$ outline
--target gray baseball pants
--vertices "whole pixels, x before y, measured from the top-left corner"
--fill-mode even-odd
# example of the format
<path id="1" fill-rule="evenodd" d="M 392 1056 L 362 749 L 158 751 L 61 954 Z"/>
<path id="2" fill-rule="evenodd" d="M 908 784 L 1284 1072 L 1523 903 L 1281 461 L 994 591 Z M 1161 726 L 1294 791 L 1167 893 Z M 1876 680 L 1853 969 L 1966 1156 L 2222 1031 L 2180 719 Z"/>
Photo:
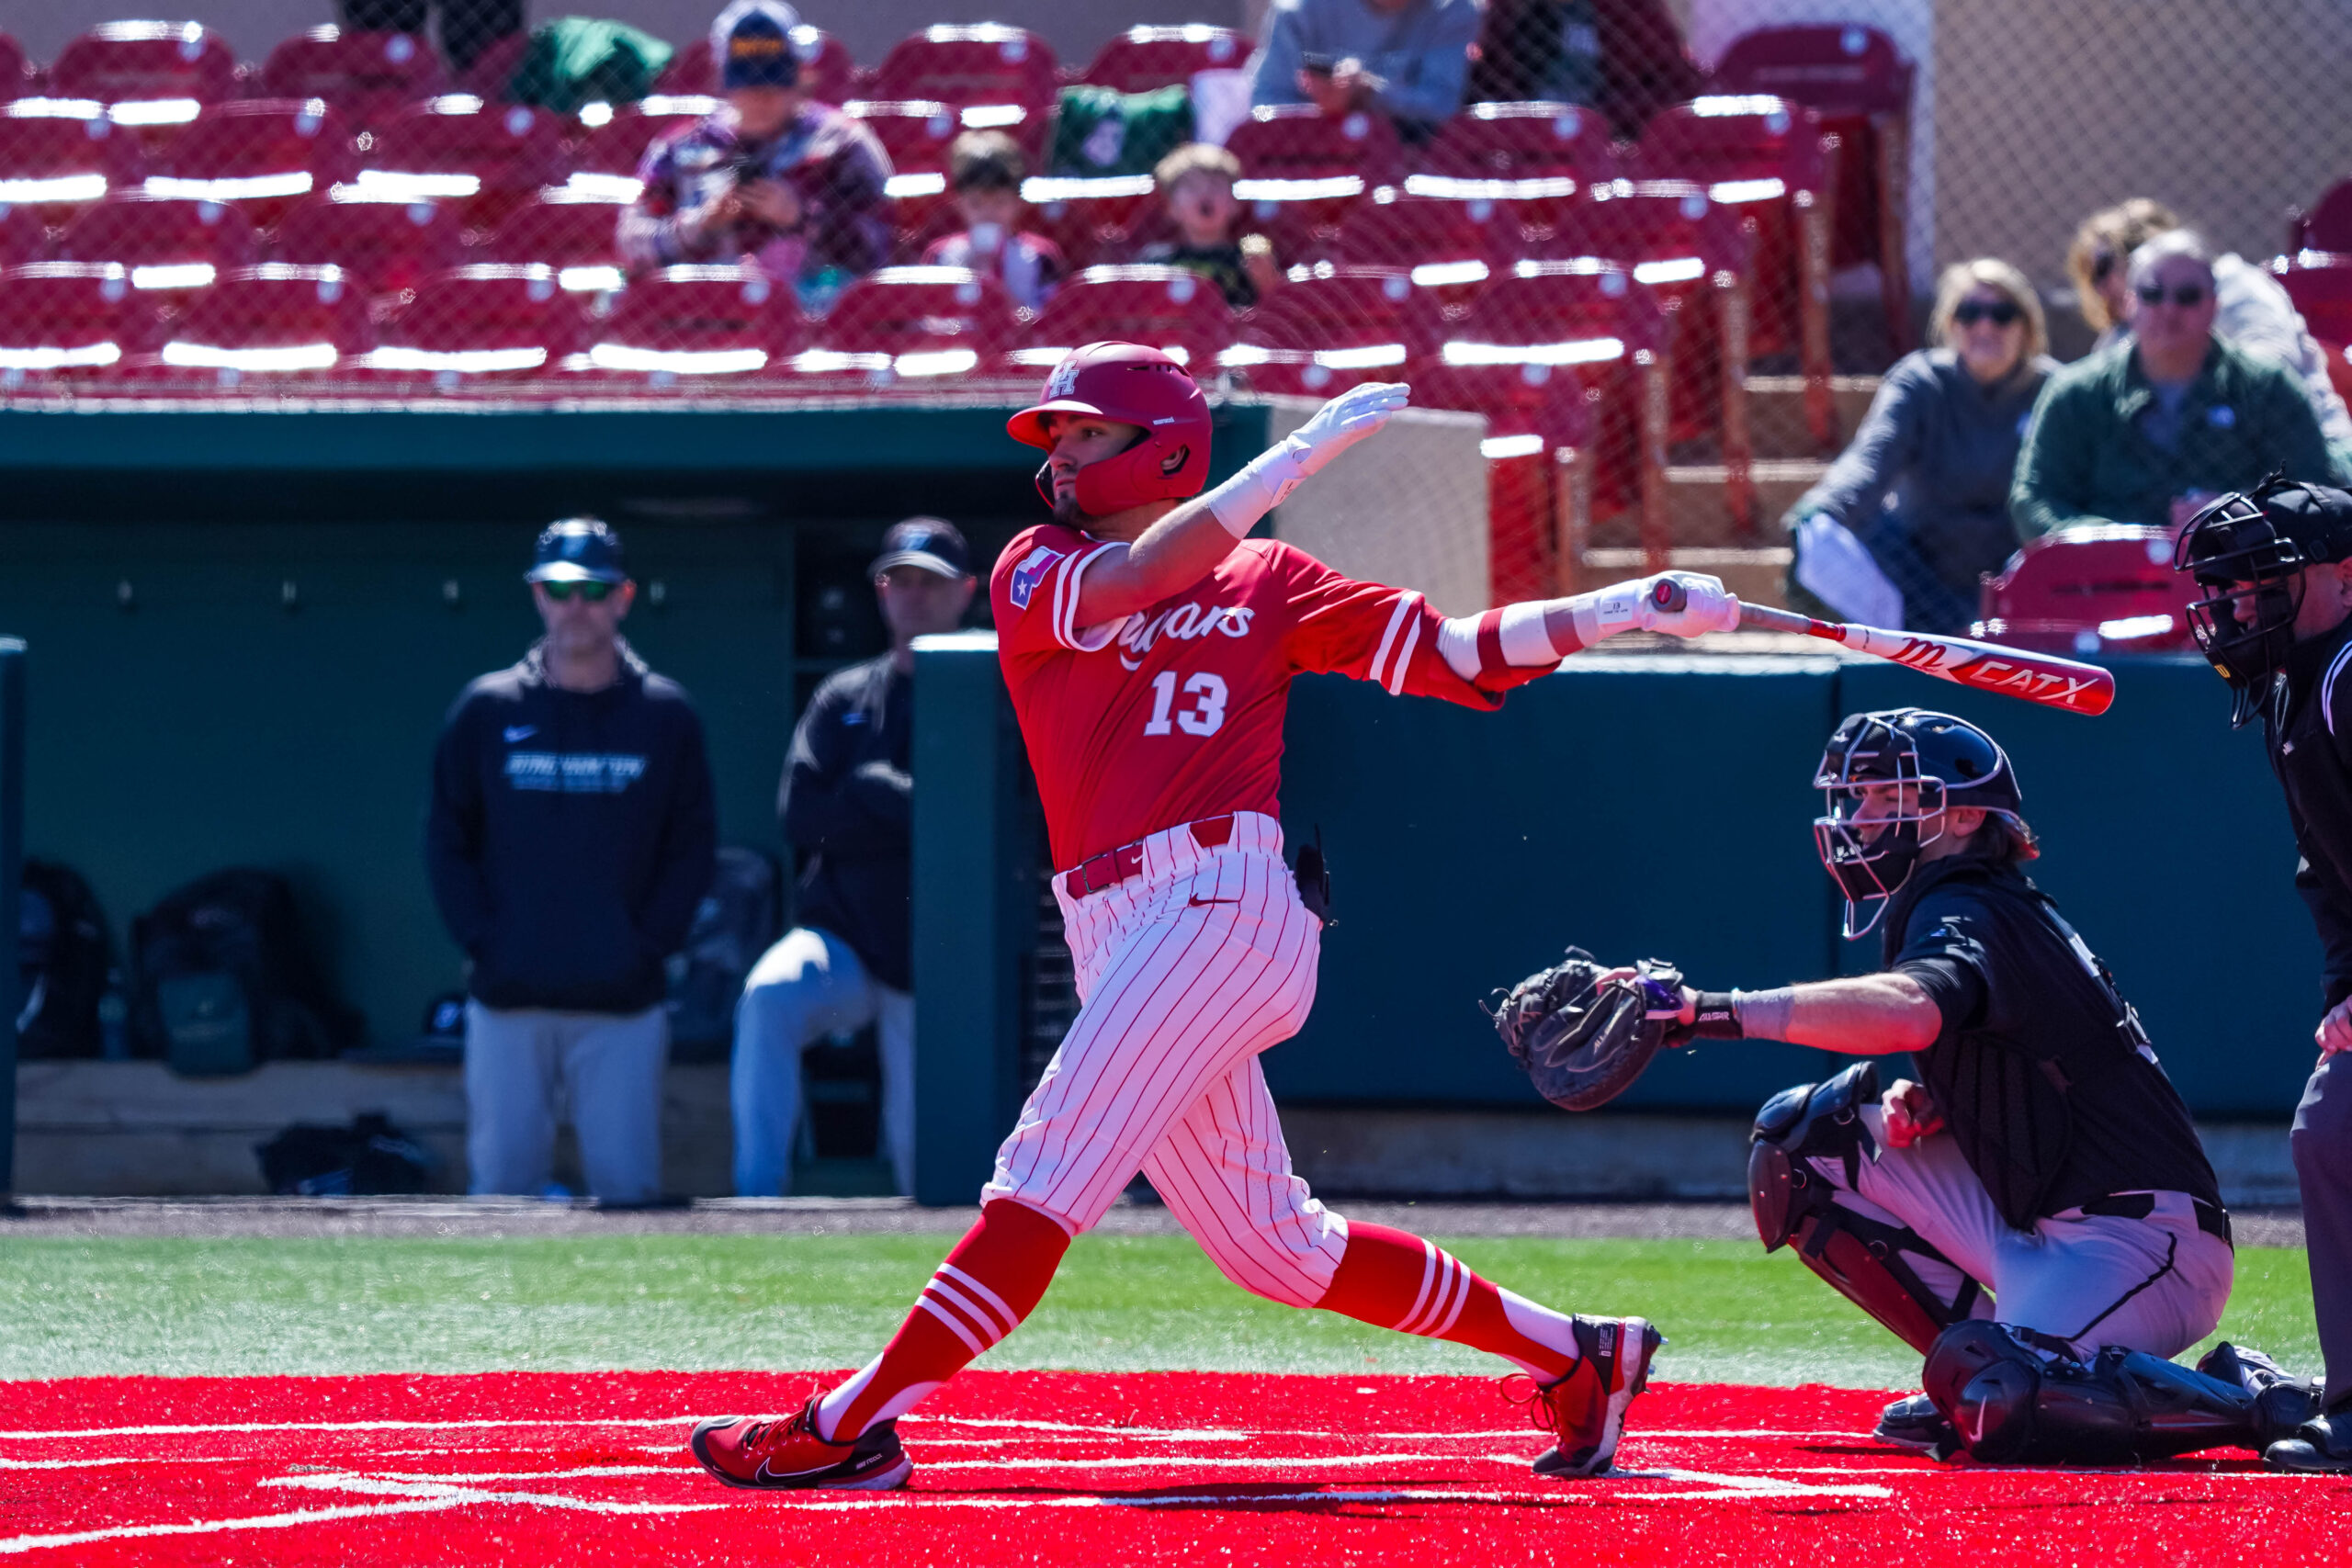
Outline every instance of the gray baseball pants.
<path id="1" fill-rule="evenodd" d="M 2325 1404 L 2330 1408 L 2352 1396 L 2352 1067 L 2342 1055 L 2324 1055 L 2310 1078 L 2292 1123 L 2290 1147 L 2299 1179 L 2318 1335 L 2326 1368 Z"/>
<path id="2" fill-rule="evenodd" d="M 589 1193 L 600 1199 L 628 1202 L 648 1201 L 661 1193 L 661 1111 L 669 1040 L 666 1011 L 661 1007 L 624 1015 L 527 1009 L 496 1010 L 469 1000 L 464 1068 L 468 1101 L 469 1192 L 541 1196 L 552 1178 L 553 1147 L 558 1122 L 568 1119 L 575 1130 Z"/>

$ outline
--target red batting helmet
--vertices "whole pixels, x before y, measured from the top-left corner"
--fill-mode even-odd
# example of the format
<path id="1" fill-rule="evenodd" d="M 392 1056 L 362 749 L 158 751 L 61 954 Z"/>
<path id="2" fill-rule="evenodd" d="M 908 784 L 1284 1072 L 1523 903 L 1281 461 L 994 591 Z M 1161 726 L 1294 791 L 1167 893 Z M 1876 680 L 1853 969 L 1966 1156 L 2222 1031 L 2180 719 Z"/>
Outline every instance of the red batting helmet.
<path id="1" fill-rule="evenodd" d="M 1091 516 L 1106 516 L 1153 500 L 1188 498 L 1203 490 L 1208 471 L 1212 419 L 1204 395 L 1182 365 L 1159 349 L 1128 343 L 1101 342 L 1076 348 L 1058 364 L 1046 382 L 1039 402 L 1010 419 L 1007 432 L 1017 441 L 1050 451 L 1046 416 L 1057 412 L 1094 416 L 1140 426 L 1145 436 L 1126 451 L 1086 465 L 1078 472 L 1076 497 L 1080 511 Z M 1046 469 L 1040 468 L 1037 488 L 1050 505 L 1054 499 Z"/>

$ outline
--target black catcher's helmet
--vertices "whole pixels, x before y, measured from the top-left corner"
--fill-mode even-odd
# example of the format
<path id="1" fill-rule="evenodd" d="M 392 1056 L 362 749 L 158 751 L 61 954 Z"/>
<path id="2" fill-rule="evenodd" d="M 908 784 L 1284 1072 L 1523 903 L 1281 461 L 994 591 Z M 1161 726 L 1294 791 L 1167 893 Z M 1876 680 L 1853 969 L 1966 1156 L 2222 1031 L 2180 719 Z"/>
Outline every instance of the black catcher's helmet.
<path id="1" fill-rule="evenodd" d="M 2007 753 L 1986 731 L 1953 716 L 1917 707 L 1849 715 L 1830 738 L 1814 784 L 1825 792 L 1826 813 L 1815 820 L 1815 845 L 1823 863 L 1846 897 L 1844 933 L 1850 940 L 1868 933 L 1909 876 L 1923 848 L 1942 837 L 1947 807 L 1979 807 L 2006 818 L 2030 845 L 2031 837 L 2021 818 L 2021 794 Z M 1865 793 L 1873 785 L 1894 785 L 1871 801 Z"/>
<path id="2" fill-rule="evenodd" d="M 2225 494 L 2196 513 L 2176 543 L 2175 570 L 2190 571 L 2206 595 L 2188 607 L 2189 625 L 2200 649 L 2233 692 L 2233 728 L 2245 726 L 2268 694 L 2295 639 L 2294 625 L 2302 603 L 2304 568 L 2352 556 L 2352 496 L 2333 487 L 2291 481 L 2276 473 L 2251 491 Z"/>

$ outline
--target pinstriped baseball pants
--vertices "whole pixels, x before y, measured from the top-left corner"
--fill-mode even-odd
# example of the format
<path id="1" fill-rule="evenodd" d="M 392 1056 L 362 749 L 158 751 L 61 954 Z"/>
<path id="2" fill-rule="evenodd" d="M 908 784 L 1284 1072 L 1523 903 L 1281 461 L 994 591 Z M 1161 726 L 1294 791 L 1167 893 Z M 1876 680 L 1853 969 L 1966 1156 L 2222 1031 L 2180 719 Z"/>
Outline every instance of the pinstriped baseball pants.
<path id="1" fill-rule="evenodd" d="M 1295 1174 L 1257 1056 L 1298 1032 L 1313 1004 L 1320 932 L 1282 857 L 1280 824 L 1259 813 L 1238 813 L 1227 843 L 1204 849 L 1182 826 L 1142 840 L 1145 869 L 1135 878 L 1077 899 L 1056 879 L 1082 1007 L 1001 1151 L 981 1202 L 1010 1197 L 1057 1218 L 1075 1234 L 1091 1229 L 1138 1169 L 1226 1276 L 1250 1292 L 1290 1305 L 1311 1306 L 1323 1297 L 1346 1247 L 1346 1222 L 1324 1208 Z"/>

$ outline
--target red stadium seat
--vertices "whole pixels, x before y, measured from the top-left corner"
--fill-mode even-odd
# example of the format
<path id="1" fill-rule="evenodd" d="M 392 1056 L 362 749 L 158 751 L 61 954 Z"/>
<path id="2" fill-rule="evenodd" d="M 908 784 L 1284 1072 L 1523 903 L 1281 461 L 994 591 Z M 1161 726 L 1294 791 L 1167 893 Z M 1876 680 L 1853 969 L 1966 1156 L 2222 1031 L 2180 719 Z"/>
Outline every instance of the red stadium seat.
<path id="1" fill-rule="evenodd" d="M 648 150 L 659 139 L 697 124 L 722 107 L 724 100 L 707 96 L 650 96 L 635 104 L 609 107 L 606 117 L 593 122 L 572 151 L 573 174 L 634 177 Z"/>
<path id="2" fill-rule="evenodd" d="M 815 345 L 793 357 L 789 367 L 796 378 L 815 384 L 845 378 L 877 387 L 942 377 L 996 374 L 1002 370 L 1001 357 L 1012 341 L 1015 321 L 1012 302 L 996 278 L 958 266 L 901 266 L 883 268 L 851 283 L 817 331 Z"/>
<path id="3" fill-rule="evenodd" d="M 425 39 L 409 33 L 349 31 L 327 25 L 282 41 L 272 51 L 260 71 L 261 96 L 281 98 L 321 98 L 334 107 L 356 126 L 366 130 L 388 122 L 402 107 L 445 94 L 448 85 L 437 55 Z"/>
<path id="4" fill-rule="evenodd" d="M 616 225 L 628 204 L 593 194 L 569 188 L 543 192 L 536 200 L 514 211 L 488 241 L 483 252 L 491 261 L 513 265 L 537 263 L 554 267 L 561 288 L 574 293 L 608 291 L 623 286 L 624 271 L 616 243 Z"/>
<path id="5" fill-rule="evenodd" d="M 322 379 L 353 372 L 375 344 L 366 297 L 356 283 L 336 267 L 268 264 L 231 272 L 196 297 L 182 318 L 170 330 L 156 359 L 165 373 L 188 385 L 233 388 L 254 377 Z"/>
<path id="6" fill-rule="evenodd" d="M 1466 303 L 1491 275 L 1506 268 L 1524 252 L 1524 234 L 1488 199 L 1401 194 L 1394 187 L 1383 187 L 1351 214 L 1332 246 L 1335 260 L 1409 269 L 1412 283 L 1446 306 Z"/>
<path id="7" fill-rule="evenodd" d="M 0 390 L 77 379 L 110 371 L 151 350 L 158 315 L 154 299 L 130 288 L 128 269 L 119 265 L 43 261 L 0 271 Z"/>
<path id="8" fill-rule="evenodd" d="M 451 202 L 468 227 L 492 226 L 545 186 L 561 184 L 568 168 L 562 123 L 553 113 L 526 106 L 489 104 L 473 95 L 451 94 L 404 109 L 375 133 L 358 185 L 391 196 Z"/>
<path id="9" fill-rule="evenodd" d="M 1151 265 L 1101 265 L 1088 268 L 1062 286 L 1025 334 L 1023 345 L 1009 357 L 1023 370 L 1047 370 L 1074 347 L 1107 338 L 1133 341 L 1159 347 L 1205 377 L 1233 339 L 1233 318 L 1218 288 L 1197 275 L 1176 267 Z"/>
<path id="10" fill-rule="evenodd" d="M 1443 331 L 1440 309 L 1430 290 L 1416 288 L 1408 268 L 1392 265 L 1336 265 L 1327 262 L 1304 269 L 1252 311 L 1248 338 L 1224 352 L 1220 362 L 1244 373 L 1256 391 L 1328 398 L 1363 381 L 1408 379 L 1410 368 L 1433 353 Z"/>
<path id="11" fill-rule="evenodd" d="M 221 37 L 196 22 L 122 21 L 103 23 L 69 41 L 48 70 L 49 91 L 59 96 L 107 104 L 116 122 L 153 138 L 157 146 L 195 118 L 201 106 L 225 101 L 238 95 L 237 64 L 232 50 Z"/>
<path id="12" fill-rule="evenodd" d="M 1336 230 L 1357 203 L 1374 187 L 1394 183 L 1401 169 L 1402 152 L 1393 124 L 1385 115 L 1361 111 L 1328 118 L 1312 105 L 1258 106 L 1227 142 L 1242 168 L 1234 191 L 1260 223 L 1279 225 L 1285 220 L 1313 233 Z"/>
<path id="13" fill-rule="evenodd" d="M 2352 254 L 2307 251 L 2268 264 L 2285 288 L 2310 333 L 2324 349 L 2330 378 L 2339 396 L 2352 395 L 2352 358 L 2347 358 L 2347 345 L 2352 345 Z"/>
<path id="14" fill-rule="evenodd" d="M 792 46 L 801 63 L 801 87 L 808 96 L 839 106 L 856 95 L 858 70 L 846 45 L 839 38 L 805 23 L 791 31 Z M 656 92 L 664 95 L 715 95 L 720 90 L 707 34 L 695 39 L 676 52 L 657 81 Z"/>
<path id="15" fill-rule="evenodd" d="M 383 323 L 378 344 L 361 363 L 377 378 L 431 386 L 443 392 L 548 375 L 582 346 L 583 318 L 575 296 L 563 289 L 553 268 L 541 265 L 475 264 L 434 275 L 420 283 L 413 297 Z"/>
<path id="16" fill-rule="evenodd" d="M 963 127 L 957 111 L 946 104 L 927 100 L 889 101 L 858 100 L 847 105 L 846 112 L 865 124 L 880 141 L 894 171 L 887 187 L 895 203 L 894 227 L 906 245 L 929 235 L 949 206 L 946 172 L 948 149 Z"/>
<path id="17" fill-rule="evenodd" d="M 2352 180 L 2345 180 L 2329 186 L 2309 211 L 2295 213 L 2290 243 L 2293 249 L 2335 254 L 2352 253 Z"/>
<path id="18" fill-rule="evenodd" d="M 1890 354 L 1900 355 L 1911 347 L 1906 226 L 1904 194 L 1907 188 L 1915 68 L 1885 33 L 1857 23 L 1767 28 L 1736 38 L 1713 70 L 1713 89 L 1724 94 L 1773 95 L 1806 105 L 1821 117 L 1822 130 L 1840 139 L 1831 260 L 1834 268 L 1871 262 L 1880 268 Z"/>
<path id="19" fill-rule="evenodd" d="M 1662 565 L 1668 547 L 1664 456 L 1668 441 L 1667 323 L 1657 299 L 1623 267 L 1600 258 L 1581 257 L 1558 261 L 1521 261 L 1488 283 L 1460 322 L 1451 326 L 1438 355 L 1441 406 L 1458 406 L 1543 428 L 1552 378 L 1566 367 L 1599 405 L 1590 445 L 1592 506 L 1600 514 L 1635 509 L 1642 545 Z"/>
<path id="20" fill-rule="evenodd" d="M 135 187 L 143 173 L 143 160 L 133 136 L 113 125 L 97 104 L 83 100 L 21 98 L 0 106 L 0 203 L 32 207 L 51 223 L 64 220 L 75 210 L 114 191 Z"/>
<path id="21" fill-rule="evenodd" d="M 258 226 L 274 227 L 297 202 L 351 178 L 356 165 L 348 123 L 321 99 L 240 101 L 208 107 L 156 159 L 145 186 L 146 194 L 235 204 Z"/>
<path id="22" fill-rule="evenodd" d="M 506 89 L 529 51 L 529 33 L 516 32 L 492 40 L 455 78 L 456 89 L 492 103 L 506 102 Z"/>
<path id="23" fill-rule="evenodd" d="M 195 290 L 209 287 L 220 273 L 254 264 L 259 250 L 250 220 L 233 205 L 124 192 L 87 207 L 70 222 L 56 243 L 59 260 L 124 264 L 134 289 L 155 292 L 167 300 L 180 300 Z"/>
<path id="24" fill-rule="evenodd" d="M 0 267 L 13 266 L 42 258 L 48 248 L 47 228 L 34 209 L 27 206 L 0 203 Z"/>
<path id="25" fill-rule="evenodd" d="M 1634 171 L 1641 180 L 1688 181 L 1702 186 L 1714 200 L 1735 207 L 1758 225 L 1754 350 L 1758 353 L 1794 352 L 1804 376 L 1804 410 L 1813 443 L 1826 455 L 1838 440 L 1832 391 L 1827 308 L 1830 237 L 1834 231 L 1835 141 L 1823 136 L 1814 111 L 1781 97 L 1708 96 L 1667 110 L 1651 119 L 1636 150 Z"/>
<path id="26" fill-rule="evenodd" d="M 1085 70 L 1081 82 L 1133 95 L 1186 82 L 1196 73 L 1208 70 L 1239 69 L 1247 64 L 1254 50 L 1249 36 L 1232 28 L 1198 24 L 1172 26 L 1134 26 L 1106 43 Z"/>
<path id="27" fill-rule="evenodd" d="M 1055 241 L 1072 268 L 1080 270 L 1104 257 L 1133 248 L 1159 211 L 1155 181 L 1148 175 L 1094 178 L 1048 176 L 1029 178 L 1021 189 L 1029 209 L 1025 226 Z"/>
<path id="28" fill-rule="evenodd" d="M 865 90 L 865 96 L 889 101 L 934 100 L 960 107 L 977 105 L 1012 105 L 1041 113 L 1050 112 L 1058 99 L 1059 79 L 1055 54 L 1043 39 L 1020 28 L 987 23 L 971 26 L 933 26 L 893 45 Z"/>
<path id="29" fill-rule="evenodd" d="M 1536 251 L 1541 257 L 1598 256 L 1625 265 L 1659 302 L 1670 325 L 1671 394 L 1668 438 L 1678 441 L 1719 437 L 1727 471 L 1726 505 L 1736 531 L 1747 536 L 1757 526 L 1753 448 L 1745 377 L 1730 370 L 1753 355 L 1754 236 L 1732 207 L 1713 201 L 1695 184 L 1616 182 L 1602 188 Z"/>
<path id="30" fill-rule="evenodd" d="M 38 92 L 39 76 L 35 67 L 17 39 L 4 32 L 0 32 L 0 103 Z"/>
<path id="31" fill-rule="evenodd" d="M 2100 525 L 2062 530 L 2028 541 L 1998 575 L 1984 578 L 1978 636 L 2022 649 L 2065 653 L 2179 651 L 2193 648 L 2185 608 L 2198 594 L 2190 576 L 2172 570 L 2174 540 L 2171 529 Z"/>
<path id="32" fill-rule="evenodd" d="M 755 375 L 787 358 L 801 346 L 806 330 L 790 288 L 749 267 L 679 265 L 635 278 L 617 298 L 610 317 L 590 334 L 595 340 L 575 367 L 652 390 L 677 390 Z"/>
<path id="33" fill-rule="evenodd" d="M 297 205 L 279 227 L 274 250 L 278 260 L 304 266 L 339 267 L 356 287 L 371 294 L 396 293 L 414 287 L 424 276 L 455 266 L 461 258 L 462 236 L 457 211 L 449 205 L 431 201 L 379 198 L 358 186 L 342 186 Z"/>
<path id="34" fill-rule="evenodd" d="M 1522 228 L 1541 234 L 1551 228 L 1590 190 L 1605 185 L 1619 173 L 1609 125 L 1600 114 L 1576 106 L 1532 101 L 1470 104 L 1444 123 L 1430 146 L 1420 170 L 1406 177 L 1405 187 L 1409 194 L 1492 200 Z"/>

